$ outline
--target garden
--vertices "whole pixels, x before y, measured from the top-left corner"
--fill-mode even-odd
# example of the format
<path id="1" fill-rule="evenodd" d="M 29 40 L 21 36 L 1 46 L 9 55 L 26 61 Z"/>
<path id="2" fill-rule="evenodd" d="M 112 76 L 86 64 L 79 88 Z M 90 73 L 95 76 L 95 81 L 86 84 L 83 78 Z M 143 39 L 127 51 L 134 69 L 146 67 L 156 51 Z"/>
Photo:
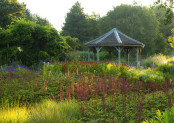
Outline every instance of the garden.
<path id="1" fill-rule="evenodd" d="M 46 122 L 58 122 L 62 123 L 69 122 L 100 122 L 141 123 L 139 122 L 148 123 L 172 123 L 174 120 L 174 86 L 173 82 L 174 68 L 174 58 L 164 58 L 164 55 L 159 54 L 145 60 L 142 68 L 138 70 L 134 68 L 129 68 L 127 65 L 123 64 L 119 66 L 115 63 L 103 62 L 93 62 L 77 61 L 57 62 L 57 61 L 45 63 L 36 70 L 27 68 L 26 66 L 16 64 L 9 66 L 5 65 L 0 67 L 0 82 L 1 86 L 0 91 L 0 122 L 30 122 L 35 123 Z M 163 60 L 165 62 L 158 62 Z"/>
<path id="2" fill-rule="evenodd" d="M 45 8 L 43 1 L 37 1 L 32 7 L 36 5 L 39 12 L 46 10 L 45 14 L 54 15 L 45 18 L 32 12 L 27 0 L 0 0 L 0 97 L 0 123 L 82 123 L 80 122 L 100 123 L 174 123 L 174 41 L 174 9 L 172 0 L 157 0 L 149 6 L 141 4 L 141 1 L 135 1 L 131 4 L 122 4 L 118 5 L 114 3 L 110 9 L 108 9 L 105 15 L 97 12 L 89 13 L 84 11 L 87 4 L 93 12 L 91 5 L 94 5 L 94 1 L 89 1 L 84 4 L 72 0 L 69 4 L 68 10 L 61 10 L 55 11 L 55 7 L 59 9 L 65 8 L 64 1 L 47 2 Z M 100 53 L 100 62 L 92 62 L 97 58 L 98 61 L 100 47 L 105 45 L 98 45 L 100 40 L 88 47 L 86 43 L 95 39 L 103 39 L 107 37 L 108 42 L 101 42 L 108 45 Z M 64 20 L 59 30 L 50 19 L 56 18 L 57 15 L 56 24 Z M 119 47 L 116 51 L 112 43 L 113 39 L 119 40 Z M 138 41 L 142 42 L 143 50 L 134 49 L 139 47 Z M 105 33 L 114 28 L 114 33 Z M 101 6 L 102 2 L 96 6 L 103 10 Z M 125 48 L 121 49 L 120 40 Z M 135 69 L 135 64 L 139 65 L 139 69 Z M 106 1 L 105 8 L 110 1 Z M 129 36 L 131 41 L 126 45 L 128 41 Z M 141 59 L 141 64 L 136 63 Z M 65 17 L 59 17 L 62 13 Z M 121 30 L 118 33 L 116 29 Z M 121 60 L 121 65 L 118 64 Z M 48 11 L 53 10 L 53 12 Z"/>

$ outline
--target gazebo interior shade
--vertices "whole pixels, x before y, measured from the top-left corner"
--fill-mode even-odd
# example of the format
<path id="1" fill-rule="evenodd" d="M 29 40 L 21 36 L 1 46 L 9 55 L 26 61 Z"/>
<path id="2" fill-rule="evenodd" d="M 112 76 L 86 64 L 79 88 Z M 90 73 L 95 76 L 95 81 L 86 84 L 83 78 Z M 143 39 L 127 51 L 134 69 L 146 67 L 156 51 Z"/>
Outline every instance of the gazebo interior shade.
<path id="1" fill-rule="evenodd" d="M 86 43 L 85 42 L 85 46 L 90 46 L 88 47 L 93 46 L 135 46 L 135 47 L 137 46 L 144 47 L 144 44 L 134 39 L 133 39 L 119 31 L 115 28 L 114 29 L 95 39 Z"/>

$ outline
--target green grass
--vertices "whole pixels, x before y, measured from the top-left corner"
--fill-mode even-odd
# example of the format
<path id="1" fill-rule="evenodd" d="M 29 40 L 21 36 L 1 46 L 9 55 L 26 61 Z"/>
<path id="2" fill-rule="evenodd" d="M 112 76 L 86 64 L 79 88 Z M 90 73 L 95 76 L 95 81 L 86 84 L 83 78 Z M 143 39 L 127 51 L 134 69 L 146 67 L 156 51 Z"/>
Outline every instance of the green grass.
<path id="1" fill-rule="evenodd" d="M 80 113 L 80 109 L 78 104 L 75 100 L 67 101 L 56 102 L 52 100 L 43 100 L 42 102 L 38 103 L 31 107 L 22 106 L 24 107 L 15 106 L 17 107 L 5 107 L 0 110 L 0 122 L 5 123 L 64 123 L 77 122 L 81 115 Z"/>

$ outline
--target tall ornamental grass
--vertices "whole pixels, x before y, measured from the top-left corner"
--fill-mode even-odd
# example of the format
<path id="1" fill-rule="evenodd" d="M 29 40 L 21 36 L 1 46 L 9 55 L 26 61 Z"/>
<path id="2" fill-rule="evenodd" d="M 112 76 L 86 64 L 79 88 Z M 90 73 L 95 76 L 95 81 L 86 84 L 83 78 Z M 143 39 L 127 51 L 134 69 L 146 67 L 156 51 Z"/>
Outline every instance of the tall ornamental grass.
<path id="1" fill-rule="evenodd" d="M 21 107 L 18 106 L 14 107 L 9 107 L 1 108 L 0 111 L 0 123 L 2 122 L 3 123 L 64 123 L 77 122 L 81 115 L 80 110 L 78 103 L 74 100 L 64 101 L 58 102 L 58 103 L 52 100 L 43 100 L 42 102 L 38 103 L 37 103 L 32 107 L 25 107 L 27 106 Z"/>

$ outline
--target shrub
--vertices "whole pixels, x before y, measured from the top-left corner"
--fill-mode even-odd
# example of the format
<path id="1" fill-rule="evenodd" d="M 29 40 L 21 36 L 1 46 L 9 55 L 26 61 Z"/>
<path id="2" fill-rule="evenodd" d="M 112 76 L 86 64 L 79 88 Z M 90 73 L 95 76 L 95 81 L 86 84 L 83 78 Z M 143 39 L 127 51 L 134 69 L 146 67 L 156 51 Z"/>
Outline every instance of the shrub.
<path id="1" fill-rule="evenodd" d="M 165 80 L 162 72 L 158 71 L 154 71 L 150 69 L 142 69 L 138 70 L 134 68 L 133 68 L 129 70 L 128 70 L 126 74 L 127 74 L 126 77 L 127 78 L 132 79 L 138 81 L 149 82 L 153 82 L 151 81 L 156 82 L 154 81 L 164 82 L 164 80 Z"/>
<path id="2" fill-rule="evenodd" d="M 154 119 L 151 119 L 143 121 L 142 123 L 173 123 L 174 121 L 174 107 L 170 108 L 172 109 L 165 110 L 165 112 L 161 112 L 159 109 L 156 113 L 156 115 Z"/>
<path id="3" fill-rule="evenodd" d="M 167 63 L 173 63 L 174 65 L 174 57 L 169 58 L 167 59 Z"/>
<path id="4" fill-rule="evenodd" d="M 162 64 L 157 67 L 156 70 L 159 71 L 163 72 L 163 73 L 165 77 L 165 78 L 169 80 L 169 79 L 173 79 L 174 81 L 174 75 L 173 77 L 174 73 L 174 64 L 166 63 L 164 64 Z"/>
<path id="5" fill-rule="evenodd" d="M 143 67 L 149 67 L 153 68 L 159 65 L 167 62 L 166 56 L 162 54 L 159 54 L 152 56 L 146 59 L 144 63 L 143 62 Z"/>

